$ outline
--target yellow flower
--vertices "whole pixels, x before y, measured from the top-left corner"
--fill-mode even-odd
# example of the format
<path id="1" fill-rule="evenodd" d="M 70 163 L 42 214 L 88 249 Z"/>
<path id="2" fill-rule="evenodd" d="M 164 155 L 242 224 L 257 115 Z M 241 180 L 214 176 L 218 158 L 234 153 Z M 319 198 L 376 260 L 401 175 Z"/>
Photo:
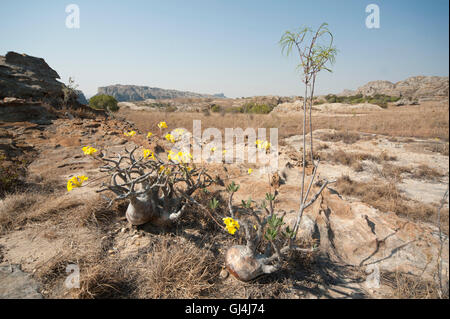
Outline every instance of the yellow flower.
<path id="1" fill-rule="evenodd" d="M 152 132 L 148 132 L 147 137 L 148 138 L 149 138 L 154 134 Z"/>
<path id="2" fill-rule="evenodd" d="M 166 123 L 166 122 L 163 121 L 159 123 L 158 126 L 160 129 L 167 128 L 168 127 Z"/>
<path id="3" fill-rule="evenodd" d="M 261 146 L 262 149 L 269 150 L 271 146 L 271 145 L 272 144 L 267 141 L 265 141 Z"/>
<path id="4" fill-rule="evenodd" d="M 165 168 L 165 166 L 161 165 L 159 169 L 159 173 L 163 172 L 163 170 L 166 175 L 170 175 L 171 171 L 171 169 L 169 168 Z"/>
<path id="5" fill-rule="evenodd" d="M 223 220 L 226 226 L 227 231 L 231 234 L 234 235 L 234 234 L 240 227 L 239 223 L 237 221 L 230 217 L 226 217 L 228 218 L 223 218 Z"/>
<path id="6" fill-rule="evenodd" d="M 166 140 L 167 140 L 172 143 L 175 143 L 175 140 L 173 135 L 171 134 L 166 134 L 165 136 Z"/>
<path id="7" fill-rule="evenodd" d="M 226 154 L 227 150 L 223 150 L 222 153 L 225 154 Z"/>
<path id="8" fill-rule="evenodd" d="M 144 158 L 149 158 L 155 160 L 154 154 L 151 150 L 147 149 L 143 149 L 143 154 Z"/>
<path id="9" fill-rule="evenodd" d="M 97 152 L 97 149 L 94 148 L 89 146 L 85 146 L 87 147 L 83 147 L 82 149 L 85 155 L 91 155 L 96 152 Z"/>
<path id="10" fill-rule="evenodd" d="M 75 176 L 68 180 L 67 184 L 67 188 L 68 192 L 72 191 L 73 189 L 74 188 L 81 187 L 84 181 L 88 180 L 88 177 L 82 175 L 80 176 Z"/>
<path id="11" fill-rule="evenodd" d="M 216 147 L 212 147 L 210 150 L 211 152 L 215 152 L 216 151 Z"/>
<path id="12" fill-rule="evenodd" d="M 135 131 L 131 131 L 129 132 L 124 132 L 124 135 L 128 137 L 132 137 L 137 133 Z"/>
<path id="13" fill-rule="evenodd" d="M 249 168 L 248 170 L 248 174 L 251 174 L 253 171 L 253 169 Z"/>
<path id="14" fill-rule="evenodd" d="M 256 140 L 256 144 L 258 149 L 262 149 L 269 150 L 271 146 L 271 143 L 267 141 Z"/>

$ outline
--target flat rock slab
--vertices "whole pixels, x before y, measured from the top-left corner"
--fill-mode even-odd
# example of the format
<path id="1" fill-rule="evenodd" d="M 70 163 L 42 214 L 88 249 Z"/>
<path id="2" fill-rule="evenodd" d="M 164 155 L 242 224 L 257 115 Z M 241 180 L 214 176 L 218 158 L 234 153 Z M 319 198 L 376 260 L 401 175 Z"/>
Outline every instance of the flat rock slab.
<path id="1" fill-rule="evenodd" d="M 36 281 L 28 274 L 22 271 L 19 265 L 0 265 L 0 299 L 42 299 L 43 297 L 38 291 L 38 285 Z"/>

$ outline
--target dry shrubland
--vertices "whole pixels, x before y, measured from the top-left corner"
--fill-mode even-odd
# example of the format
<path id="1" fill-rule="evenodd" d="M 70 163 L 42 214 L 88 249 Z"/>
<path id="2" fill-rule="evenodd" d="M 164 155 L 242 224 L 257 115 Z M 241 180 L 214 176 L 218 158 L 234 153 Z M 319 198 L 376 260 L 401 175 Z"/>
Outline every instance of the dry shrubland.
<path id="1" fill-rule="evenodd" d="M 381 111 L 366 112 L 355 116 L 348 114 L 348 116 L 337 116 L 333 114 L 319 114 L 313 115 L 313 129 L 333 129 L 344 132 L 361 132 L 385 135 L 395 137 L 408 137 L 437 138 L 449 142 L 449 106 L 437 106 L 431 102 L 426 102 L 419 106 L 390 107 Z M 159 112 L 135 111 L 124 109 L 119 111 L 119 115 L 133 121 L 139 129 L 144 130 L 157 131 L 156 123 L 162 120 L 177 124 L 177 126 L 192 130 L 192 121 L 196 119 L 202 121 L 202 129 L 213 127 L 220 129 L 241 127 L 241 128 L 279 127 L 279 137 L 282 138 L 297 135 L 301 132 L 303 120 L 301 113 L 283 114 L 213 114 L 206 116 L 202 113 L 172 112 Z M 357 137 L 350 133 L 339 134 L 336 138 L 350 142 L 354 141 Z M 434 146 L 441 153 L 448 153 L 448 145 L 438 144 Z"/>
<path id="2" fill-rule="evenodd" d="M 353 180 L 348 176 L 344 175 L 338 179 L 335 186 L 338 192 L 346 196 L 359 198 L 364 202 L 378 209 L 383 212 L 389 211 L 416 221 L 425 221 L 435 224 L 437 219 L 437 206 L 414 201 L 405 197 L 397 187 L 394 181 L 385 181 L 375 179 L 369 182 L 358 182 Z M 448 208 L 441 211 L 441 216 L 443 231 L 448 234 L 449 228 L 449 211 Z"/>

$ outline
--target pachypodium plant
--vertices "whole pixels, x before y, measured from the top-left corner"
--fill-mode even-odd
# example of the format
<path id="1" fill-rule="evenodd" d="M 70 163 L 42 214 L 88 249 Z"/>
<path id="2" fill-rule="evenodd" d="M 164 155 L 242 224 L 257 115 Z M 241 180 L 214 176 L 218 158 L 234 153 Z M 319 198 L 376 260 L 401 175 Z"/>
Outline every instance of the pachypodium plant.
<path id="1" fill-rule="evenodd" d="M 111 205 L 114 201 L 126 199 L 130 201 L 126 212 L 126 216 L 129 222 L 134 225 L 139 225 L 152 222 L 161 224 L 177 220 L 183 213 L 189 203 L 195 202 L 192 197 L 193 193 L 198 189 L 202 189 L 211 185 L 214 181 L 205 170 L 190 164 L 191 158 L 190 154 L 181 152 L 169 152 L 167 161 L 163 160 L 148 149 L 143 149 L 141 154 L 137 153 L 138 146 L 131 150 L 125 149 L 126 155 L 119 154 L 116 158 L 108 158 L 102 154 L 98 157 L 104 164 L 99 171 L 109 174 L 109 182 L 103 184 L 99 192 L 111 191 L 116 196 L 108 199 Z"/>
<path id="2" fill-rule="evenodd" d="M 235 245 L 227 250 L 225 258 L 227 269 L 237 278 L 244 281 L 251 280 L 263 274 L 270 274 L 280 269 L 283 259 L 290 250 L 312 251 L 316 248 L 306 249 L 300 248 L 296 243 L 296 238 L 304 211 L 315 202 L 330 181 L 325 180 L 315 184 L 320 185 L 319 189 L 310 197 L 320 160 L 315 161 L 313 147 L 312 107 L 314 96 L 314 91 L 317 75 L 322 70 L 331 71 L 326 65 L 335 61 L 336 50 L 333 44 L 333 36 L 324 22 L 316 31 L 309 28 L 304 28 L 297 32 L 288 31 L 282 36 L 280 43 L 283 52 L 291 53 L 294 47 L 298 50 L 300 62 L 298 67 L 302 73 L 302 81 L 305 85 L 305 94 L 303 104 L 303 162 L 302 175 L 300 183 L 300 192 L 299 207 L 293 227 L 285 226 L 284 215 L 280 216 L 275 213 L 274 206 L 276 194 L 267 193 L 265 198 L 258 207 L 253 200 L 243 201 L 239 216 L 235 216 L 233 204 L 233 195 L 240 187 L 233 182 L 226 188 L 230 195 L 228 203 L 228 209 L 230 216 L 225 218 L 226 229 L 232 234 L 236 233 L 237 227 L 231 227 L 238 224 L 242 230 L 247 245 Z M 307 156 L 306 146 L 307 112 L 309 107 L 309 129 L 310 133 L 309 144 L 310 154 L 313 171 L 307 184 L 306 178 Z M 267 150 L 271 148 L 269 143 L 258 140 L 256 143 L 258 148 Z"/>
<path id="3" fill-rule="evenodd" d="M 228 249 L 226 253 L 225 260 L 227 269 L 237 278 L 243 281 L 249 281 L 261 275 L 272 273 L 280 269 L 284 254 L 293 249 L 304 251 L 311 251 L 296 246 L 293 239 L 294 231 L 284 223 L 284 215 L 278 216 L 275 212 L 275 203 L 276 195 L 271 193 L 266 193 L 265 199 L 260 202 L 259 204 L 250 198 L 242 201 L 241 205 L 236 209 L 233 205 L 233 196 L 239 190 L 239 186 L 233 182 L 225 188 L 229 194 L 228 203 L 228 210 L 229 216 L 224 218 L 225 230 L 232 235 L 242 235 L 247 243 L 244 245 L 235 245 Z M 214 210 L 218 206 L 218 201 L 213 198 L 210 203 L 210 208 Z"/>

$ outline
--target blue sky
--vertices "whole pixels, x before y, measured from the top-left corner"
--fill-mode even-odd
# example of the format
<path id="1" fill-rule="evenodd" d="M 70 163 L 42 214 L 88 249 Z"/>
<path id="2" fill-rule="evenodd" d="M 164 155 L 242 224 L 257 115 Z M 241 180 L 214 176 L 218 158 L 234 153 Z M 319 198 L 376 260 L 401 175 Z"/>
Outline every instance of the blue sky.
<path id="1" fill-rule="evenodd" d="M 261 95 L 299 95 L 303 93 L 299 76 L 295 70 L 296 58 L 282 55 L 278 42 L 284 31 L 303 26 L 317 27 L 323 22 L 327 22 L 335 37 L 335 44 L 339 51 L 332 73 L 320 74 L 316 90 L 320 94 L 337 93 L 346 88 L 353 89 L 372 80 L 388 80 L 394 82 L 416 75 L 433 75 L 448 76 L 449 64 L 449 0 L 414 1 L 410 0 L 307 0 L 272 0 L 192 0 L 186 1 L 112 0 L 88 1 L 80 0 L 4 1 L 0 3 L 0 55 L 14 51 L 44 58 L 59 74 L 65 83 L 71 75 L 87 96 L 95 95 L 97 87 L 115 84 L 133 84 L 206 93 L 222 92 L 229 97 Z M 68 29 L 65 25 L 67 14 L 64 9 L 72 2 L 80 7 L 80 29 Z M 366 29 L 366 6 L 373 3 L 380 7 L 380 29 Z"/>

